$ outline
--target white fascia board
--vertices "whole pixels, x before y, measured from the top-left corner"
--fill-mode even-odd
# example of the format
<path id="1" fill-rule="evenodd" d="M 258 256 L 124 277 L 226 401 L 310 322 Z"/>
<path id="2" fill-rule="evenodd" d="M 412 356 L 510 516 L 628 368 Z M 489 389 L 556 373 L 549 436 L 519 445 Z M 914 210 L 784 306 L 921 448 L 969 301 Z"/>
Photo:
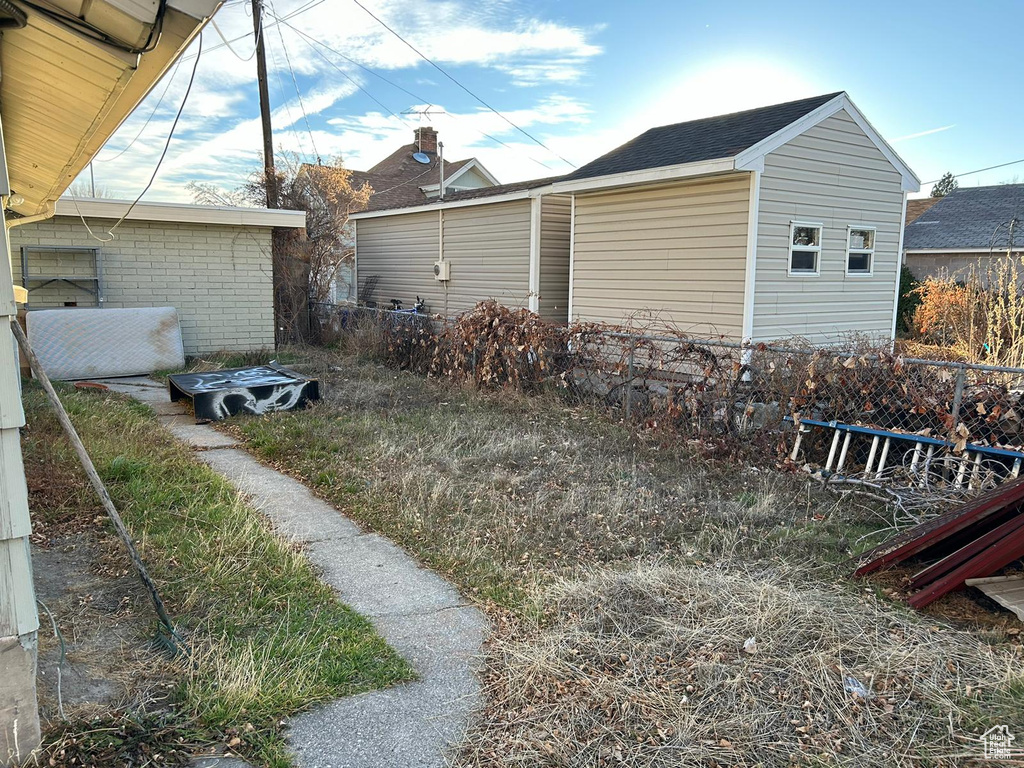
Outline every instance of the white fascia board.
<path id="1" fill-rule="evenodd" d="M 895 281 L 890 340 L 895 344 L 898 316 L 898 309 L 902 274 L 905 258 L 903 254 L 903 246 L 906 226 L 905 224 L 908 201 L 908 192 L 903 193 L 902 211 L 900 220 L 901 224 L 899 238 L 897 256 L 897 268 Z M 874 256 L 872 256 L 870 265 L 874 270 Z M 847 268 L 849 263 L 849 258 L 847 254 Z M 848 231 L 848 248 L 849 246 L 849 229 Z"/>
<path id="2" fill-rule="evenodd" d="M 455 208 L 467 207 L 540 197 L 554 192 L 550 184 L 543 187 L 457 201 L 436 201 L 422 205 L 400 208 L 358 212 L 350 215 L 348 220 L 358 220 Z"/>
<path id="3" fill-rule="evenodd" d="M 501 183 L 475 158 L 473 158 L 460 169 L 452 178 L 457 178 L 470 169 L 474 169 L 494 186 L 497 186 Z"/>
<path id="4" fill-rule="evenodd" d="M 128 213 L 132 201 L 85 198 L 72 199 L 60 198 L 56 204 L 56 216 L 97 218 L 118 220 L 128 212 L 127 220 L 264 227 L 301 228 L 306 227 L 306 211 L 241 207 L 138 202 Z"/>
<path id="5" fill-rule="evenodd" d="M 445 183 L 446 189 L 451 187 L 459 178 L 471 169 L 475 170 L 493 186 L 498 186 L 499 183 L 475 158 L 470 160 L 453 174 L 445 178 Z M 419 187 L 425 192 L 432 191 L 438 191 L 440 187 L 440 183 L 436 183 Z"/>
<path id="6" fill-rule="evenodd" d="M 551 185 L 550 192 L 557 193 L 583 192 L 652 183 L 731 172 L 735 170 L 734 159 L 730 157 L 628 172 L 585 179 L 556 182 Z"/>
<path id="7" fill-rule="evenodd" d="M 833 115 L 845 110 L 871 141 L 901 175 L 903 192 L 916 192 L 920 190 L 920 180 L 870 123 L 844 92 L 796 121 L 740 153 L 735 158 L 735 166 L 737 170 L 752 170 L 763 171 L 765 156 Z"/>
<path id="8" fill-rule="evenodd" d="M 947 254 L 982 254 L 1005 255 L 1007 247 L 997 247 L 995 248 L 942 248 L 920 249 L 907 249 L 903 252 L 907 255 L 924 255 Z M 1024 246 L 1014 246 L 1013 251 L 1018 252 L 1024 251 Z"/>

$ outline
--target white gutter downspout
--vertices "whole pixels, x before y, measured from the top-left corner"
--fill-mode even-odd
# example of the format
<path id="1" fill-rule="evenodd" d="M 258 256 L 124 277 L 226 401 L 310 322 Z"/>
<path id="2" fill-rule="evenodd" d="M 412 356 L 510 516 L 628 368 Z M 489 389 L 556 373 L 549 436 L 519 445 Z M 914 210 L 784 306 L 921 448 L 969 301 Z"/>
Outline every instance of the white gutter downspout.
<path id="1" fill-rule="evenodd" d="M 745 346 L 753 341 L 756 285 L 756 262 L 759 212 L 760 175 L 759 171 L 750 171 L 750 186 L 748 206 L 748 219 L 745 267 L 744 300 L 742 320 L 741 339 Z M 750 361 L 744 360 L 744 364 Z"/>
<path id="2" fill-rule="evenodd" d="M 903 195 L 902 208 L 900 222 L 900 230 L 896 260 L 896 269 L 891 331 L 891 341 L 892 349 L 895 349 L 896 332 L 898 317 L 898 307 L 900 296 L 900 289 L 902 268 L 904 263 L 904 241 L 906 214 L 908 201 L 908 192 L 904 190 Z"/>
<path id="3" fill-rule="evenodd" d="M 542 197 L 535 197 L 531 199 L 530 232 L 528 284 L 529 288 L 528 309 L 535 314 L 539 313 L 541 251 Z"/>
<path id="4" fill-rule="evenodd" d="M 9 230 L 18 226 L 33 223 L 51 218 L 55 215 L 56 205 L 56 201 L 48 201 L 46 210 L 38 214 L 22 217 L 8 221 L 5 216 L 5 228 Z"/>

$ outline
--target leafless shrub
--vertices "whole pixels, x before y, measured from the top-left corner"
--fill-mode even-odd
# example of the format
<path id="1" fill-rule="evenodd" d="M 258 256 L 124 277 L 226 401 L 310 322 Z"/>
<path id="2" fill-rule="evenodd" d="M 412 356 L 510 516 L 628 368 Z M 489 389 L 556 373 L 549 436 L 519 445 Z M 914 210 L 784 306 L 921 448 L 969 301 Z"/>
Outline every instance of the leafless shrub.
<path id="1" fill-rule="evenodd" d="M 958 452 L 968 442 L 1017 447 L 1024 438 L 1024 404 L 1014 376 L 973 372 L 957 403 L 957 372 L 948 367 L 911 364 L 887 347 L 852 338 L 838 348 L 817 348 L 800 340 L 741 348 L 722 339 L 703 339 L 663 328 L 582 324 L 563 326 L 548 323 L 526 310 L 507 308 L 488 300 L 446 325 L 419 315 L 372 312 L 353 313 L 346 345 L 402 369 L 487 388 L 533 392 L 543 388 L 556 389 L 574 402 L 593 401 L 638 426 L 702 441 L 710 450 L 778 457 L 785 417 L 845 423 L 947 439 Z"/>
<path id="2" fill-rule="evenodd" d="M 462 766 L 766 766 L 821 765 L 879 766 L 958 765 L 981 748 L 973 729 L 979 713 L 991 712 L 999 687 L 1020 682 L 1018 662 L 967 633 L 926 625 L 867 598 L 827 588 L 799 586 L 774 572 L 662 566 L 598 572 L 585 579 L 558 583 L 539 596 L 540 618 L 506 628 L 491 645 L 488 682 L 489 704 L 470 734 L 458 764 Z"/>

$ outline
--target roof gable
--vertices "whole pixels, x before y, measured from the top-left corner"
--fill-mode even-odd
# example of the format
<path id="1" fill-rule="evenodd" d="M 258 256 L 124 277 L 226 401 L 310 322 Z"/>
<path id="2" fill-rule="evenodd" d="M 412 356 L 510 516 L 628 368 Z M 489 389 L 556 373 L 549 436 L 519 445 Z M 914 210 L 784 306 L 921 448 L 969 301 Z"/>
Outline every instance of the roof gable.
<path id="1" fill-rule="evenodd" d="M 630 141 L 567 175 L 567 181 L 697 162 L 734 156 L 783 129 L 842 94 L 834 93 L 816 97 L 734 113 L 652 128 Z"/>
<path id="2" fill-rule="evenodd" d="M 941 199 L 905 228 L 904 250 L 1002 250 L 1007 248 L 1024 249 L 1024 184 L 1007 184 L 1003 185 L 958 189 Z"/>
<path id="3" fill-rule="evenodd" d="M 762 171 L 766 155 L 840 111 L 844 110 L 900 174 L 904 191 L 917 191 L 921 187 L 919 179 L 872 126 L 843 91 L 802 100 L 651 129 L 624 145 L 566 176 L 556 187 L 556 191 L 576 191 L 738 171 Z"/>

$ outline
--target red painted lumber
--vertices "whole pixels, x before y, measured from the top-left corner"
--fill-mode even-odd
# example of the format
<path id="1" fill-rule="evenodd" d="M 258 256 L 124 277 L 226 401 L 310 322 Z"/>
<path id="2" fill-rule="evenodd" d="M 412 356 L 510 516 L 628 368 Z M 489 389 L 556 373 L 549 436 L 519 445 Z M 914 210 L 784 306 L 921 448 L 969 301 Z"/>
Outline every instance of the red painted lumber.
<path id="1" fill-rule="evenodd" d="M 909 598 L 908 603 L 917 609 L 928 605 L 948 593 L 964 586 L 966 579 L 989 576 L 1018 559 L 1024 557 L 1024 528 L 1018 528 L 1015 532 L 989 547 L 951 572 L 936 580 Z"/>
<path id="2" fill-rule="evenodd" d="M 934 581 L 943 575 L 948 573 L 1002 540 L 1024 526 L 1024 513 L 1020 513 L 1009 520 L 977 538 L 949 555 L 914 575 L 910 584 L 911 588 L 916 589 Z"/>
<path id="3" fill-rule="evenodd" d="M 872 558 L 857 569 L 853 575 L 860 577 L 876 571 L 886 566 L 901 562 L 906 559 L 992 515 L 1024 501 L 1024 475 L 991 491 L 959 505 L 939 516 L 894 537 L 864 554 L 862 558 Z"/>

